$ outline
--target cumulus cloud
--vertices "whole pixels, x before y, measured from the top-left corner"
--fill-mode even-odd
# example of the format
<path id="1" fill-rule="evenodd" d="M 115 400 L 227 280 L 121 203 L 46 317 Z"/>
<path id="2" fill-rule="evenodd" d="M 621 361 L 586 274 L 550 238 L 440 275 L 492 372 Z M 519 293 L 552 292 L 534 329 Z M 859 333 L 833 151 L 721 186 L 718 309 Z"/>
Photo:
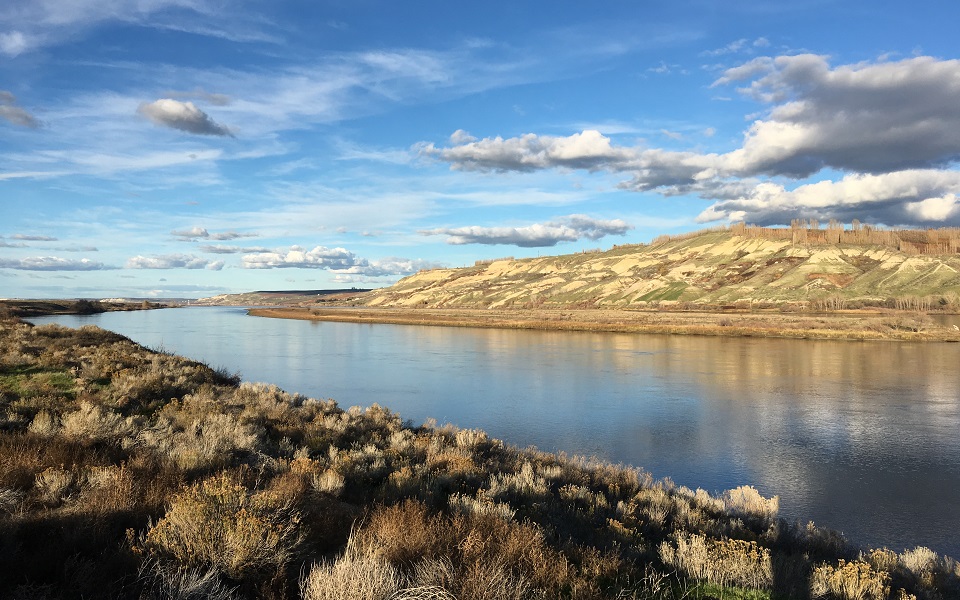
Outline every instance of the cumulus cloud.
<path id="1" fill-rule="evenodd" d="M 756 121 L 748 130 L 742 147 L 726 156 L 726 169 L 731 172 L 805 177 L 827 167 L 841 170 L 875 173 L 914 168 L 939 167 L 957 160 L 960 154 L 960 60 L 940 60 L 930 57 L 918 57 L 895 62 L 863 63 L 832 68 L 826 57 L 806 54 L 756 60 L 726 72 L 714 85 L 748 81 L 740 91 L 761 102 L 775 104 L 768 118 Z"/>
<path id="2" fill-rule="evenodd" d="M 138 255 L 127 260 L 126 268 L 135 269 L 173 269 L 177 268 L 192 269 L 205 269 L 219 271 L 225 266 L 223 261 L 213 261 L 192 255 L 176 254 L 170 254 L 168 255 L 156 255 L 148 257 Z"/>
<path id="3" fill-rule="evenodd" d="M 609 138 L 594 130 L 587 130 L 567 137 L 541 136 L 534 134 L 525 134 L 519 137 L 505 139 L 501 137 L 476 139 L 459 129 L 451 137 L 452 147 L 440 148 L 431 143 L 420 145 L 419 150 L 422 155 L 434 157 L 449 163 L 456 169 L 486 171 L 529 171 L 557 167 L 592 170 L 605 169 L 619 169 L 635 160 L 636 154 L 632 149 L 613 147 Z"/>
<path id="4" fill-rule="evenodd" d="M 1 118 L 15 125 L 31 128 L 40 128 L 40 122 L 30 113 L 18 105 L 16 98 L 12 93 L 8 91 L 0 90 L 0 118 Z M 2 38 L 0 38 L 0 49 L 2 49 Z"/>
<path id="5" fill-rule="evenodd" d="M 285 250 L 249 254 L 242 257 L 242 267 L 250 269 L 296 268 L 308 268 L 328 270 L 335 273 L 347 275 L 358 275 L 374 277 L 404 275 L 413 273 L 425 268 L 433 268 L 437 264 L 421 260 L 391 257 L 371 261 L 360 257 L 345 248 L 329 248 L 322 246 L 316 246 L 311 251 L 297 245 Z"/>
<path id="6" fill-rule="evenodd" d="M 833 67 L 825 56 L 802 54 L 793 56 L 761 57 L 727 70 L 714 82 L 713 87 L 739 85 L 738 91 L 769 108 L 746 129 L 740 146 L 726 153 L 702 153 L 615 145 L 611 139 L 592 129 L 564 137 L 527 134 L 512 138 L 474 138 L 458 129 L 447 148 L 428 143 L 418 146 L 421 155 L 450 163 L 452 169 L 496 172 L 513 171 L 525 172 L 555 168 L 623 173 L 628 177 L 619 186 L 624 189 L 672 195 L 693 194 L 718 202 L 700 216 L 707 221 L 723 215 L 757 215 L 761 203 L 775 203 L 762 215 L 765 222 L 786 222 L 814 208 L 805 201 L 781 201 L 788 196 L 804 198 L 805 186 L 790 192 L 769 178 L 800 180 L 829 169 L 854 176 L 836 184 L 836 189 L 867 193 L 852 181 L 867 182 L 872 178 L 858 176 L 951 169 L 960 158 L 960 60 L 940 60 L 930 57 L 916 57 L 893 62 L 882 60 Z M 925 204 L 892 193 L 888 201 L 897 205 L 896 210 L 873 212 L 901 223 L 942 222 L 953 214 L 948 196 L 930 196 Z M 724 50 L 739 51 L 769 45 L 761 38 L 751 43 L 740 39 Z M 845 206 L 876 207 L 878 200 L 866 195 L 862 203 L 848 202 Z M 788 215 L 790 205 L 797 211 Z"/>
<path id="7" fill-rule="evenodd" d="M 599 220 L 583 215 L 570 215 L 570 216 L 543 224 L 536 224 L 520 227 L 484 227 L 474 226 L 455 228 L 438 228 L 420 231 L 421 235 L 448 235 L 446 243 L 455 245 L 472 244 L 497 245 L 514 245 L 520 247 L 551 247 L 560 242 L 574 242 L 584 238 L 597 240 L 608 235 L 622 235 L 634 227 L 621 220 Z"/>
<path id="8" fill-rule="evenodd" d="M 169 232 L 180 241 L 190 242 L 197 241 L 201 239 L 215 241 L 226 241 L 243 238 L 257 237 L 257 234 L 251 233 L 243 233 L 232 231 L 213 233 L 202 227 L 194 227 L 182 230 L 174 230 Z"/>
<path id="9" fill-rule="evenodd" d="M 366 265 L 366 260 L 358 257 L 353 253 L 343 248 L 329 248 L 322 246 L 316 246 L 311 251 L 299 246 L 294 246 L 286 250 L 249 254 L 242 257 L 242 267 L 250 269 L 290 268 L 314 268 L 336 270 Z"/>
<path id="10" fill-rule="evenodd" d="M 142 103 L 137 111 L 155 124 L 199 135 L 233 136 L 230 130 L 223 125 L 217 123 L 207 114 L 198 108 L 191 102 L 183 102 L 168 98 L 163 98 L 150 103 Z"/>
<path id="11" fill-rule="evenodd" d="M 907 226 L 960 225 L 960 171 L 908 170 L 879 175 L 855 174 L 846 176 L 839 181 L 825 181 L 803 185 L 789 191 L 779 184 L 767 182 L 759 184 L 744 196 L 715 203 L 702 212 L 697 219 L 702 222 L 724 220 L 749 222 L 764 225 L 787 223 L 798 214 L 822 220 L 835 219 L 844 222 L 856 218 L 864 221 Z"/>
<path id="12" fill-rule="evenodd" d="M 107 270 L 115 268 L 85 258 L 76 260 L 50 256 L 43 257 L 28 257 L 20 259 L 10 259 L 0 258 L 0 268 L 30 271 L 84 271 Z"/>

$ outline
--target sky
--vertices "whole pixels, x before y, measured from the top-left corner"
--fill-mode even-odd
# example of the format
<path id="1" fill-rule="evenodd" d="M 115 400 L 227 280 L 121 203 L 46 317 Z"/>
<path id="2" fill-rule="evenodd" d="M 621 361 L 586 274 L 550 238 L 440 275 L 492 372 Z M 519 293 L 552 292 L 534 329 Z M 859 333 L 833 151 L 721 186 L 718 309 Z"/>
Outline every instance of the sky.
<path id="1" fill-rule="evenodd" d="M 199 297 L 256 290 L 384 287 L 423 268 L 468 266 L 481 259 L 563 254 L 649 241 L 655 237 L 739 222 L 778 226 L 798 218 L 915 227 L 960 226 L 960 44 L 956 34 L 960 5 L 951 0 L 910 3 L 881 0 L 645 0 L 490 2 L 327 0 L 5 0 L 0 6 L 0 297 Z"/>

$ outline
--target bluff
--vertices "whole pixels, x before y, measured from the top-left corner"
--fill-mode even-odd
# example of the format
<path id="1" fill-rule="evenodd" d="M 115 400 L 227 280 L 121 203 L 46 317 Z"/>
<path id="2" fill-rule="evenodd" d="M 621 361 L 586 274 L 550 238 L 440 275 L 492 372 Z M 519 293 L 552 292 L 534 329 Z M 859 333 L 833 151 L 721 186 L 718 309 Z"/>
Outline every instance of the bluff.
<path id="1" fill-rule="evenodd" d="M 626 308 L 669 302 L 702 305 L 724 305 L 746 301 L 778 305 L 797 303 L 832 308 L 874 305 L 924 309 L 937 305 L 957 304 L 960 293 L 960 261 L 956 230 L 877 230 L 856 226 L 849 230 L 833 225 L 827 229 L 806 226 L 781 229 L 739 226 L 658 238 L 649 244 L 615 246 L 609 250 L 548 257 L 479 261 L 472 267 L 424 270 L 365 296 L 362 303 L 372 307 L 452 307 L 475 308 L 595 307 Z"/>

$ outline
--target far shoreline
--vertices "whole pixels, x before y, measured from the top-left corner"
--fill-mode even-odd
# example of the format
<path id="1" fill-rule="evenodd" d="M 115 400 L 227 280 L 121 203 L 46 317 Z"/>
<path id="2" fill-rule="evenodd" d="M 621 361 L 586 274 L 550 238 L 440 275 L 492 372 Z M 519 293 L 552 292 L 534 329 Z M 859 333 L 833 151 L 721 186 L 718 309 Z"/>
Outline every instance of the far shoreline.
<path id="1" fill-rule="evenodd" d="M 905 311 L 848 311 L 833 313 L 786 313 L 777 311 L 737 312 L 688 312 L 646 311 L 615 309 L 541 309 L 383 308 L 345 307 L 306 308 L 284 307 L 250 309 L 247 314 L 258 317 L 335 322 L 562 331 L 695 335 L 731 337 L 760 337 L 794 339 L 872 341 L 960 342 L 960 331 L 934 323 L 925 314 Z"/>

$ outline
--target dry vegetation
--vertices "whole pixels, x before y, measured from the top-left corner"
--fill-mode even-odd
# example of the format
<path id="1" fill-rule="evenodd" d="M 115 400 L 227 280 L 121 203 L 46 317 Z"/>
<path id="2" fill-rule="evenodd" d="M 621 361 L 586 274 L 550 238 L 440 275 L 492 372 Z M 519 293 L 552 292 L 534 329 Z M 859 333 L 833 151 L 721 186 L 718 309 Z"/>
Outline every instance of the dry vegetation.
<path id="1" fill-rule="evenodd" d="M 922 547 L 904 552 L 856 549 L 834 532 L 777 519 L 777 502 L 746 486 L 717 496 L 655 480 L 637 469 L 509 447 L 479 431 L 427 425 L 416 428 L 382 407 L 340 409 L 334 401 L 309 399 L 262 384 L 253 384 L 185 359 L 144 349 L 117 335 L 95 328 L 34 327 L 11 319 L 0 323 L 0 598 L 188 598 L 421 599 L 628 599 L 735 598 L 942 599 L 960 596 L 960 566 Z"/>
<path id="2" fill-rule="evenodd" d="M 960 342 L 960 331 L 951 326 L 939 324 L 926 313 L 918 311 L 848 311 L 829 313 L 810 313 L 775 310 L 750 310 L 750 303 L 721 312 L 598 309 L 586 310 L 531 309 L 401 308 L 262 308 L 249 310 L 249 315 L 265 317 L 359 323 L 377 323 L 518 329 L 722 336 L 729 337 L 775 337 L 801 339 L 939 341 Z"/>

